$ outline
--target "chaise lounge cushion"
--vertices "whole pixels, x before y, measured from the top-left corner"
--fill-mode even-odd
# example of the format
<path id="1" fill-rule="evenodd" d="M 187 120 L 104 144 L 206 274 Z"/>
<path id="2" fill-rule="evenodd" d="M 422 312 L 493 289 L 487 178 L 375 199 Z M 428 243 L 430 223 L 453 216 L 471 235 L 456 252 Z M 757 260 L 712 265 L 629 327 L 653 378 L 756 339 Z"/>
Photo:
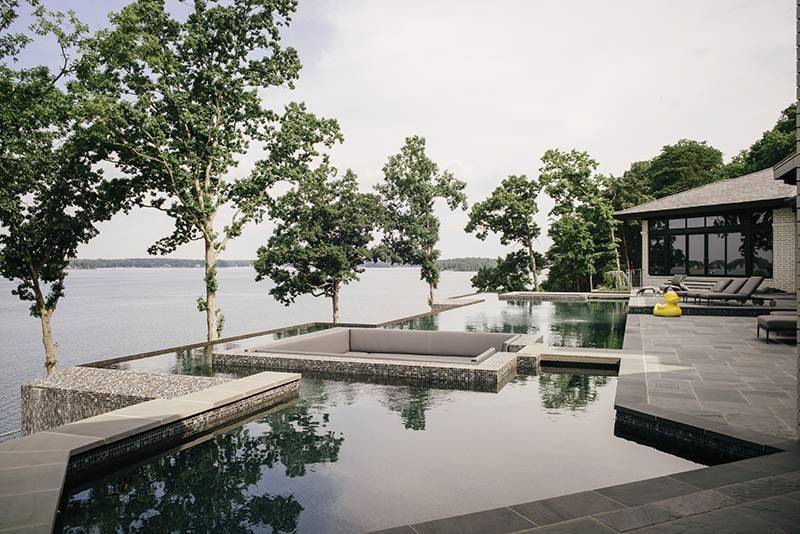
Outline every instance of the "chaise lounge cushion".
<path id="1" fill-rule="evenodd" d="M 683 297 L 690 298 L 701 298 L 707 294 L 724 292 L 733 280 L 732 278 L 722 278 L 717 281 L 710 289 L 706 290 L 699 290 L 683 292 L 678 292 L 678 295 Z"/>
<path id="2" fill-rule="evenodd" d="M 737 300 L 741 299 L 746 300 L 750 298 L 763 281 L 765 277 L 759 276 L 752 276 L 745 280 L 734 280 L 723 292 L 717 293 L 710 293 L 701 297 L 708 300 Z M 741 281 L 743 282 L 738 290 L 732 291 L 731 287 Z"/>

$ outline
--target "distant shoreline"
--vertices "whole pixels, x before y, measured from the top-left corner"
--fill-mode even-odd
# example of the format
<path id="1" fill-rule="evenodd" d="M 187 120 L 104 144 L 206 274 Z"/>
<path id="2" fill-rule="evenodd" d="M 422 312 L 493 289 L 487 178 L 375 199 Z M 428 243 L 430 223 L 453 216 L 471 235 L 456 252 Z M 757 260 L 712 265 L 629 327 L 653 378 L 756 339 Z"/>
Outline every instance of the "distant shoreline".
<path id="1" fill-rule="evenodd" d="M 205 266 L 202 260 L 154 257 L 152 258 L 92 259 L 77 259 L 70 262 L 69 270 L 89 270 L 115 268 L 133 268 L 137 269 L 158 268 L 200 268 Z M 479 258 L 455 258 L 438 260 L 439 267 L 443 270 L 451 271 L 474 272 L 483 267 L 495 265 L 496 260 L 489 258 Z M 254 260 L 218 260 L 217 267 L 221 268 L 240 267 L 252 267 Z M 384 262 L 376 262 L 363 265 L 367 268 L 410 268 L 414 266 L 392 264 Z"/>

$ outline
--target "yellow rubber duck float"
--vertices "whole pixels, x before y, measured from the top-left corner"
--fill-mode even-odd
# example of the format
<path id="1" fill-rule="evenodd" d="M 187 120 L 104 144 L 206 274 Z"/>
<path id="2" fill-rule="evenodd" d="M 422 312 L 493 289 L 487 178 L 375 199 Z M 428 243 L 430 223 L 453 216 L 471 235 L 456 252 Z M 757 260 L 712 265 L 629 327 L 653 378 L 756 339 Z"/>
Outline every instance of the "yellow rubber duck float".
<path id="1" fill-rule="evenodd" d="M 679 306 L 680 298 L 675 292 L 670 290 L 665 295 L 665 303 L 661 304 L 661 303 L 655 305 L 652 313 L 656 316 L 667 317 L 679 317 L 682 315 L 682 311 Z"/>

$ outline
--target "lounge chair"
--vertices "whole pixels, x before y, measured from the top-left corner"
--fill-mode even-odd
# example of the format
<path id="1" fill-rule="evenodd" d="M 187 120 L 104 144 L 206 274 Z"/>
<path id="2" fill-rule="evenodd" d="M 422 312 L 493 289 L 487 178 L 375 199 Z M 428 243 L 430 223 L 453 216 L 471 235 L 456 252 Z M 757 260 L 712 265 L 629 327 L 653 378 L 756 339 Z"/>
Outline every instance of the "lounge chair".
<path id="1" fill-rule="evenodd" d="M 769 315 L 763 315 L 758 317 L 757 328 L 757 338 L 759 338 L 761 330 L 764 330 L 766 335 L 766 342 L 769 343 L 769 336 L 770 332 L 797 332 L 797 312 L 791 311 L 786 312 L 773 312 Z"/>
<path id="2" fill-rule="evenodd" d="M 745 304 L 749 300 L 759 300 L 763 303 L 763 299 L 755 298 L 752 296 L 764 280 L 764 276 L 752 276 L 747 279 L 739 279 L 732 281 L 729 285 L 723 292 L 715 293 L 709 293 L 701 297 L 701 300 L 705 300 L 709 305 L 713 301 L 720 301 L 727 302 L 733 300 L 741 304 Z"/>
<path id="3" fill-rule="evenodd" d="M 683 274 L 675 274 L 670 281 L 662 285 L 660 289 L 662 293 L 666 292 L 670 290 L 676 291 L 687 291 L 690 289 L 683 284 L 687 276 Z"/>
<path id="4" fill-rule="evenodd" d="M 696 301 L 702 298 L 707 294 L 712 293 L 719 293 L 724 291 L 730 284 L 734 280 L 731 278 L 720 278 L 710 289 L 704 290 L 693 290 L 682 292 L 678 292 L 679 296 L 685 299 L 693 299 Z"/>

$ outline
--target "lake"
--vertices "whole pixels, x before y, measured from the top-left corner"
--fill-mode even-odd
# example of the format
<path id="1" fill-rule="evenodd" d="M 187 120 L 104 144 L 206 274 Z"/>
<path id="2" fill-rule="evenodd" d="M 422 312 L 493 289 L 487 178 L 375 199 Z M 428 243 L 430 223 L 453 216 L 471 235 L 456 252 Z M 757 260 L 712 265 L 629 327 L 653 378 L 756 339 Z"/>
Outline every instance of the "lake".
<path id="1" fill-rule="evenodd" d="M 196 309 L 196 300 L 203 292 L 202 268 L 154 268 L 150 269 L 107 269 L 70 271 L 66 284 L 66 295 L 60 303 L 53 320 L 54 337 L 58 345 L 58 365 L 63 367 L 107 358 L 205 340 L 205 317 Z M 271 282 L 255 282 L 253 268 L 248 267 L 219 269 L 219 303 L 226 318 L 225 337 L 312 321 L 330 321 L 331 307 L 329 299 L 304 296 L 288 307 L 276 302 L 268 293 Z M 0 278 L 0 335 L 5 343 L 0 355 L 0 433 L 19 428 L 19 385 L 44 374 L 44 359 L 39 320 L 29 315 L 29 306 L 10 293 L 16 284 Z M 427 287 L 419 278 L 419 270 L 415 268 L 379 268 L 365 270 L 360 280 L 343 288 L 340 305 L 341 321 L 374 323 L 427 311 Z M 472 292 L 470 280 L 473 273 L 443 272 L 438 293 L 442 298 Z"/>

